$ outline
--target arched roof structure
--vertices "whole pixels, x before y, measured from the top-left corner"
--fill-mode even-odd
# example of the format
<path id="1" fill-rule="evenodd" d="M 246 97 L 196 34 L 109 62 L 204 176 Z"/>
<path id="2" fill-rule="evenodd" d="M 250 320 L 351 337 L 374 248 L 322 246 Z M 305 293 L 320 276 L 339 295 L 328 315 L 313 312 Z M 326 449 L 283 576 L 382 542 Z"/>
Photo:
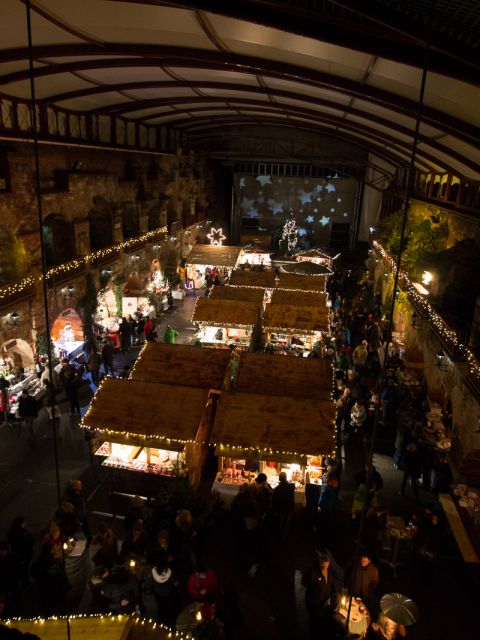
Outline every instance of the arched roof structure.
<path id="1" fill-rule="evenodd" d="M 147 124 L 166 125 L 183 131 L 194 142 L 210 141 L 227 128 L 273 125 L 350 142 L 397 166 L 408 166 L 416 115 L 427 34 L 432 38 L 417 156 L 419 170 L 449 172 L 474 180 L 480 180 L 480 67 L 480 5 L 474 0 L 438 0 L 433 14 L 429 0 L 372 0 L 368 2 L 305 0 L 256 1 L 249 0 L 165 2 L 152 0 L 31 0 L 35 85 L 38 102 L 69 110 L 123 117 Z M 30 98 L 25 0 L 2 0 L 0 7 L 0 90 L 2 97 Z"/>

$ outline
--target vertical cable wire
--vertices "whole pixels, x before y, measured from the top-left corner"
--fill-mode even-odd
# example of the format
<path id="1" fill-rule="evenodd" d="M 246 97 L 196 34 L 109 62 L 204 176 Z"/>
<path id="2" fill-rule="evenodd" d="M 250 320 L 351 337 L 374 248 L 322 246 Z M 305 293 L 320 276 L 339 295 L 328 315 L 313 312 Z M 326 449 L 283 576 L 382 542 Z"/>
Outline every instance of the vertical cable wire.
<path id="1" fill-rule="evenodd" d="M 31 14 L 30 0 L 26 0 L 26 20 L 28 44 L 29 77 L 31 100 L 31 115 L 32 135 L 34 147 L 35 179 L 35 189 L 36 195 L 41 257 L 42 287 L 46 335 L 47 339 L 47 363 L 49 374 L 48 402 L 51 410 L 51 414 L 54 460 L 58 509 L 61 509 L 61 495 L 58 450 L 58 443 L 55 412 L 56 408 L 55 395 L 53 391 L 53 368 L 50 323 L 48 307 L 48 289 L 45 244 L 43 234 L 43 207 L 41 191 L 38 130 L 37 105 L 36 100 L 34 74 Z M 68 615 L 66 619 L 68 640 L 70 640 L 70 624 Z M 65 569 L 65 553 L 62 543 L 62 562 Z"/>
<path id="2" fill-rule="evenodd" d="M 379 388 L 383 389 L 385 381 L 386 364 L 392 337 L 393 319 L 396 302 L 402 254 L 405 246 L 405 235 L 408 221 L 409 199 L 414 187 L 416 170 L 415 165 L 419 139 L 419 133 L 422 117 L 425 89 L 429 63 L 433 31 L 433 22 L 436 4 L 436 0 L 432 0 L 428 34 L 426 39 L 422 71 L 413 139 L 408 172 L 407 185 L 403 206 L 403 215 L 401 229 L 399 249 L 396 258 L 393 292 L 386 338 L 384 345 L 384 360 L 381 372 Z M 374 448 L 378 429 L 380 402 L 376 405 L 370 446 L 366 462 L 368 466 L 366 478 L 366 488 L 361 513 L 353 563 L 352 575 L 348 586 L 350 592 L 353 585 L 353 581 L 360 557 L 368 496 L 368 490 L 372 476 Z M 346 622 L 345 638 L 349 638 L 349 624 L 350 620 L 353 594 L 350 593 Z"/>

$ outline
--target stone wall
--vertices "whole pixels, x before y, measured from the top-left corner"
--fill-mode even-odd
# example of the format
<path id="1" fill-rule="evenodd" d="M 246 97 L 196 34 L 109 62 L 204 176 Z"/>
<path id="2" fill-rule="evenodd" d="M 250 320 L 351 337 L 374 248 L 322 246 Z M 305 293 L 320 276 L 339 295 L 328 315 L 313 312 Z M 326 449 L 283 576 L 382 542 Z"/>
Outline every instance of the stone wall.
<path id="1" fill-rule="evenodd" d="M 149 280 L 152 259 L 158 259 L 163 270 L 177 268 L 195 243 L 205 239 L 206 228 L 201 224 L 212 198 L 208 192 L 214 182 L 207 163 L 193 155 L 158 155 L 50 145 L 40 145 L 40 159 L 43 215 L 56 214 L 67 221 L 75 238 L 73 245 L 76 255 L 68 256 L 70 260 L 90 253 L 90 223 L 104 213 L 109 224 L 110 244 L 124 240 L 124 228 L 130 224 L 134 235 L 139 235 L 169 223 L 174 223 L 175 230 L 162 241 L 152 241 L 136 251 L 125 252 L 103 267 L 86 266 L 78 274 L 60 275 L 57 282 L 49 281 L 48 300 L 48 318 L 51 326 L 61 312 L 69 307 L 82 316 L 79 300 L 84 296 L 87 271 L 93 274 L 97 290 L 100 289 L 100 270 L 106 266 L 111 269 L 116 281 L 125 284 L 135 271 L 143 287 Z M 25 275 L 40 273 L 40 241 L 35 184 L 33 146 L 27 143 L 17 143 L 7 154 L 11 179 L 11 192 L 0 194 L 0 223 L 10 229 L 22 240 L 28 251 L 29 261 Z M 25 340 L 35 353 L 36 337 L 45 333 L 46 326 L 42 288 L 39 284 L 28 299 L 3 305 L 0 315 L 0 345 L 15 338 Z M 12 312 L 20 314 L 14 325 L 10 318 Z"/>

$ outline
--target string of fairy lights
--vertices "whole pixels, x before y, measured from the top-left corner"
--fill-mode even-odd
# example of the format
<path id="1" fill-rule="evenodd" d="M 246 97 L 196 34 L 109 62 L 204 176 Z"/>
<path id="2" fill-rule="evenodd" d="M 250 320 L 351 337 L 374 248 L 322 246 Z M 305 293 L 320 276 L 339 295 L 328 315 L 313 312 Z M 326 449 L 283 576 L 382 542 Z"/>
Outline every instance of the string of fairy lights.
<path id="1" fill-rule="evenodd" d="M 157 229 L 136 237 L 93 252 L 89 254 L 52 268 L 48 270 L 46 275 L 47 279 L 53 279 L 58 276 L 65 275 L 76 270 L 80 267 L 91 263 L 97 260 L 101 260 L 121 251 L 133 249 L 146 241 L 157 239 L 167 233 L 167 226 L 163 226 Z M 19 293 L 42 282 L 43 277 L 40 273 L 26 277 L 15 283 L 0 287 L 0 301 Z"/>
<path id="2" fill-rule="evenodd" d="M 27 618 L 13 617 L 0 621 L 8 627 L 15 628 L 18 623 L 31 623 L 39 626 L 48 625 L 49 622 L 58 622 L 67 621 L 75 623 L 75 621 L 90 621 L 99 623 L 104 622 L 116 622 L 127 624 L 130 620 L 135 625 L 143 627 L 150 627 L 152 631 L 158 629 L 164 631 L 168 639 L 175 638 L 182 640 L 193 640 L 194 636 L 190 633 L 173 629 L 157 621 L 134 615 L 120 614 L 75 614 L 77 615 L 41 617 Z"/>
<path id="3" fill-rule="evenodd" d="M 451 330 L 446 323 L 441 317 L 433 308 L 426 298 L 420 294 L 414 286 L 408 275 L 404 271 L 400 271 L 398 277 L 399 284 L 409 297 L 419 309 L 422 316 L 430 322 L 434 327 L 436 333 L 445 344 L 449 346 L 451 350 L 460 354 L 466 361 L 469 373 L 480 381 L 480 365 L 477 359 L 471 350 L 460 341 L 455 331 Z M 374 241 L 373 245 L 376 252 L 381 258 L 391 273 L 395 275 L 397 267 L 395 261 L 378 241 Z"/>

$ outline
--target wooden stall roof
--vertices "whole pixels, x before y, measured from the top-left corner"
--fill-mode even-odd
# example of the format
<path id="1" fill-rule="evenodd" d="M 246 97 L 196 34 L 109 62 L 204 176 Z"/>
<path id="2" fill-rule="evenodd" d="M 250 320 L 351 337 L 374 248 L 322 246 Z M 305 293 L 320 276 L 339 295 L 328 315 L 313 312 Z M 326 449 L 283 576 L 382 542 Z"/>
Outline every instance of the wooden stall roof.
<path id="1" fill-rule="evenodd" d="M 147 342 L 135 364 L 130 379 L 175 385 L 179 385 L 209 389 L 222 389 L 230 358 L 230 352 L 225 350 L 193 347 L 193 346 Z"/>
<path id="2" fill-rule="evenodd" d="M 260 391 L 264 394 L 288 397 L 301 397 L 326 401 L 326 407 L 330 406 L 330 415 L 332 421 L 335 416 L 335 407 L 332 398 L 332 379 L 333 369 L 331 360 L 325 359 L 290 357 L 243 352 L 241 356 L 235 386 L 235 390 L 248 393 Z"/>
<path id="3" fill-rule="evenodd" d="M 263 303 L 264 295 L 264 291 L 261 289 L 245 287 L 235 287 L 226 285 L 228 286 L 213 286 L 208 299 L 217 300 L 229 300 L 255 303 L 259 306 Z"/>
<path id="4" fill-rule="evenodd" d="M 214 326 L 253 327 L 257 321 L 259 310 L 259 304 L 251 302 L 246 302 L 230 300 L 221 300 L 205 298 L 198 298 L 192 318 L 192 322 L 200 322 L 207 325 Z"/>
<path id="5" fill-rule="evenodd" d="M 238 246 L 218 245 L 206 245 L 197 244 L 192 249 L 186 260 L 186 264 L 195 264 L 234 268 L 238 261 L 242 248 Z"/>
<path id="6" fill-rule="evenodd" d="M 296 254 L 296 258 L 300 257 L 305 258 L 317 258 L 332 259 L 332 257 L 327 251 L 316 248 L 300 252 Z"/>
<path id="7" fill-rule="evenodd" d="M 179 448 L 174 446 L 194 440 L 205 411 L 209 393 L 207 389 L 147 382 L 138 380 L 107 377 L 101 384 L 90 406 L 81 423 L 82 427 L 101 432 L 111 440 L 115 437 L 123 439 L 127 434 L 131 434 L 132 442 L 138 436 L 137 441 L 145 438 L 148 442 L 155 441 L 158 447 L 169 448 Z M 172 442 L 172 446 L 168 446 L 167 438 Z"/>
<path id="8" fill-rule="evenodd" d="M 91 640 L 134 640 L 140 637 L 146 640 L 167 640 L 169 633 L 175 633 L 165 627 L 163 628 L 153 620 L 143 620 L 132 615 L 106 616 L 93 616 L 79 617 L 71 616 L 69 620 L 71 639 L 76 640 L 86 639 Z M 6 622 L 2 621 L 9 629 L 16 629 L 23 633 L 29 633 L 43 640 L 64 640 L 67 636 L 66 620 L 61 618 L 48 618 L 40 620 L 18 619 Z M 141 629 L 141 635 L 136 631 Z"/>
<path id="9" fill-rule="evenodd" d="M 262 271 L 240 270 L 234 270 L 231 275 L 229 282 L 229 286 L 250 287 L 265 289 L 275 287 L 275 280 L 276 274 L 272 271 Z"/>
<path id="10" fill-rule="evenodd" d="M 314 276 L 312 275 L 303 275 L 281 272 L 278 277 L 278 282 L 277 289 L 287 289 L 305 291 L 325 292 L 325 276 L 319 275 Z"/>
<path id="11" fill-rule="evenodd" d="M 265 330 L 270 331 L 277 331 L 282 330 L 288 333 L 312 333 L 318 331 L 328 331 L 328 312 L 327 308 L 312 306 L 298 306 L 287 304 L 267 304 L 264 313 L 263 325 Z"/>
<path id="12" fill-rule="evenodd" d="M 313 399 L 274 396 L 233 391 L 225 391 L 219 398 L 210 442 L 217 445 L 216 453 L 222 455 L 222 446 L 231 451 L 238 447 L 238 458 L 246 454 L 242 449 L 252 449 L 268 455 L 278 454 L 279 459 L 284 458 L 330 453 L 335 447 L 335 434 L 332 422 L 331 401 L 324 401 Z"/>
<path id="13" fill-rule="evenodd" d="M 326 308 L 327 294 L 323 293 L 302 291 L 297 291 L 282 289 L 275 289 L 272 294 L 271 301 L 274 304 L 289 304 L 299 306 L 317 306 L 322 308 Z"/>

